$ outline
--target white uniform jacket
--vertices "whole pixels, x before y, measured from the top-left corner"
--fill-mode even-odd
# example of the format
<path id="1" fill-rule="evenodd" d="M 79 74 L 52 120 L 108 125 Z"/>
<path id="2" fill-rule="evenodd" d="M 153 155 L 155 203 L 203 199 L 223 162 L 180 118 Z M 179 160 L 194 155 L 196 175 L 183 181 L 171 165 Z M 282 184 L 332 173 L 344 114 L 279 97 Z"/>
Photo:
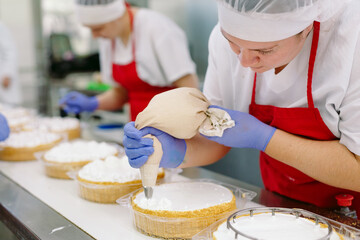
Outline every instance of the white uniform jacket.
<path id="1" fill-rule="evenodd" d="M 340 139 L 340 143 L 344 144 L 351 152 L 360 155 L 360 16 L 359 12 L 360 6 L 360 1 L 354 0 L 329 20 L 320 24 L 319 44 L 314 69 L 312 91 L 315 107 L 318 108 L 325 123 L 333 134 Z M 219 24 L 213 29 L 209 42 L 209 63 L 205 79 L 204 92 L 207 97 L 213 104 L 240 111 L 248 112 L 252 92 L 254 73 L 251 69 L 242 67 L 236 55 L 231 49 L 227 41 L 221 34 Z M 307 107 L 306 89 L 308 66 L 312 37 L 312 32 L 308 37 L 300 53 L 277 75 L 271 70 L 257 76 L 256 100 L 257 104 L 291 108 L 298 107 Z"/>

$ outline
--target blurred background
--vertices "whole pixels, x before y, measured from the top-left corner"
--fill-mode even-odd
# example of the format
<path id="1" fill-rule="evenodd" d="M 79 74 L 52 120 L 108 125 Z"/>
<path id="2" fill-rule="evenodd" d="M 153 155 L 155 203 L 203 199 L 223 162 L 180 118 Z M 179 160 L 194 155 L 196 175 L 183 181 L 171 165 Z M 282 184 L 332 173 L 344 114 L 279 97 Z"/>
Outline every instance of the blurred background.
<path id="1" fill-rule="evenodd" d="M 0 19 L 9 29 L 14 39 L 18 54 L 18 71 L 22 94 L 22 106 L 36 109 L 40 114 L 55 116 L 60 114 L 57 104 L 58 100 L 68 92 L 74 90 L 96 95 L 106 88 L 94 87 L 94 83 L 99 82 L 99 59 L 97 41 L 91 37 L 91 32 L 86 28 L 81 26 L 74 13 L 74 5 L 73 0 L 0 0 Z M 217 22 L 216 0 L 132 0 L 128 3 L 141 7 L 149 8 L 162 13 L 174 20 L 187 34 L 191 55 L 197 66 L 197 73 L 201 82 L 203 82 L 207 66 L 208 48 L 208 40 L 211 30 Z M 258 151 L 246 149 L 233 149 L 224 159 L 206 168 L 258 186 L 262 186 L 258 163 Z M 108 113 L 113 119 L 125 119 L 127 108 L 120 111 Z"/>

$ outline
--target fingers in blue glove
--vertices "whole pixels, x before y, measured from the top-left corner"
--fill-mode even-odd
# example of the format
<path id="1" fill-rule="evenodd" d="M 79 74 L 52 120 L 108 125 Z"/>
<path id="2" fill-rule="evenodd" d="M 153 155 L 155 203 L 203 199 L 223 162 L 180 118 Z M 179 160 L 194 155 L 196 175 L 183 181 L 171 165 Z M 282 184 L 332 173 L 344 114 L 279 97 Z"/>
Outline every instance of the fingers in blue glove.
<path id="1" fill-rule="evenodd" d="M 149 156 L 154 152 L 154 148 L 152 147 L 143 147 L 141 148 L 133 149 L 125 148 L 125 152 L 128 157 L 128 158 L 133 159 L 139 158 L 141 156 Z"/>
<path id="2" fill-rule="evenodd" d="M 8 125 L 7 120 L 1 113 L 0 115 L 0 141 L 2 141 L 8 138 L 9 134 L 10 134 L 10 130 Z"/>
<path id="3" fill-rule="evenodd" d="M 140 139 L 142 137 L 142 133 L 135 127 L 135 122 L 132 121 L 132 122 L 127 123 L 124 127 L 124 135 L 130 138 L 136 139 Z"/>
<path id="4" fill-rule="evenodd" d="M 60 105 L 64 105 L 65 104 L 70 100 L 76 98 L 80 93 L 74 91 L 72 92 L 71 92 L 67 94 L 59 100 L 58 104 Z"/>
<path id="5" fill-rule="evenodd" d="M 134 159 L 129 159 L 129 163 L 131 167 L 135 168 L 139 168 L 145 164 L 148 159 L 148 156 L 141 156 L 141 157 Z"/>
<path id="6" fill-rule="evenodd" d="M 135 139 L 128 137 L 125 135 L 123 139 L 123 144 L 126 148 L 133 149 L 148 146 L 153 146 L 153 140 L 149 138 L 145 138 Z"/>
<path id="7" fill-rule="evenodd" d="M 158 136 L 164 134 L 164 132 L 158 129 L 151 127 L 146 127 L 140 130 L 142 132 L 143 136 L 148 135 L 146 134 L 150 134 L 154 136 Z"/>
<path id="8" fill-rule="evenodd" d="M 63 110 L 67 113 L 73 113 L 77 114 L 81 112 L 81 109 L 79 107 L 75 106 L 65 105 L 63 108 Z"/>
<path id="9" fill-rule="evenodd" d="M 150 134 L 154 136 L 157 136 L 162 134 L 164 133 L 160 130 L 156 129 L 152 127 L 146 127 L 139 130 L 135 127 L 135 122 L 130 122 L 126 124 L 124 128 L 124 134 L 129 137 L 135 139 L 139 139 L 146 135 Z"/>

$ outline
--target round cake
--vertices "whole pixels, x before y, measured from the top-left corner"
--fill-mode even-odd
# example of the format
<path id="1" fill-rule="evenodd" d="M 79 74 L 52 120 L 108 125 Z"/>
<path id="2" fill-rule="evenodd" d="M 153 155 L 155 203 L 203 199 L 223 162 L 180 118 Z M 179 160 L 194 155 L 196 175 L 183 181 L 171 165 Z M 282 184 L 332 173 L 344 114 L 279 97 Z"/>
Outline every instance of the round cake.
<path id="1" fill-rule="evenodd" d="M 97 160 L 103 160 L 109 156 L 114 156 L 119 153 L 118 149 L 114 146 L 104 142 L 99 143 L 94 141 L 80 141 L 66 142 L 62 143 L 56 146 L 45 153 L 42 158 L 44 162 L 45 170 L 46 174 L 50 177 L 65 179 L 71 179 L 67 174 L 69 172 L 78 170 L 88 163 Z"/>
<path id="2" fill-rule="evenodd" d="M 63 140 L 60 135 L 53 133 L 41 131 L 28 131 L 24 132 L 12 132 L 6 141 L 0 142 L 0 160 L 12 161 L 16 161 L 35 160 L 36 158 L 35 153 L 48 150 Z"/>
<path id="3" fill-rule="evenodd" d="M 134 214 L 134 223 L 138 230 L 148 235 L 164 238 L 175 239 L 191 238 L 194 235 L 211 224 L 227 215 L 232 211 L 236 209 L 236 199 L 232 191 L 227 188 L 215 183 L 197 181 L 195 182 L 192 181 L 188 182 L 166 183 L 153 187 L 153 195 L 151 199 L 147 199 L 142 189 L 131 197 L 131 204 Z"/>
<path id="4" fill-rule="evenodd" d="M 24 108 L 19 107 L 15 108 L 12 108 L 8 106 L 4 106 L 2 107 L 1 107 L 0 111 L 6 118 L 10 127 L 11 131 L 21 131 L 23 126 L 31 122 L 35 116 L 35 112 L 32 110 Z"/>
<path id="5" fill-rule="evenodd" d="M 327 224 L 315 224 L 314 220 L 302 217 L 297 218 L 293 215 L 284 213 L 277 213 L 274 215 L 270 212 L 266 213 L 257 213 L 252 217 L 248 214 L 237 216 L 235 221 L 231 220 L 233 227 L 240 232 L 254 239 L 281 240 L 302 240 L 306 239 L 308 240 L 325 239 L 325 238 L 329 232 Z M 238 234 L 235 238 L 235 231 L 227 227 L 227 221 L 223 221 L 213 233 L 213 240 L 248 240 L 249 238 Z M 329 240 L 343 240 L 344 238 L 339 234 L 333 230 L 330 236 Z"/>
<path id="6" fill-rule="evenodd" d="M 112 156 L 108 157 L 103 161 L 97 160 L 86 165 L 78 172 L 77 179 L 79 184 L 80 196 L 91 201 L 103 203 L 116 203 L 116 200 L 122 196 L 130 193 L 142 187 L 141 178 L 139 169 L 132 168 L 129 164 L 127 156 L 119 157 Z M 159 168 L 158 179 L 164 178 L 164 170 Z"/>
<path id="7" fill-rule="evenodd" d="M 68 140 L 72 140 L 78 138 L 80 138 L 81 134 L 81 131 L 79 119 L 67 117 L 66 118 L 56 117 L 45 117 L 43 118 L 37 118 L 30 122 L 24 125 L 23 128 L 25 130 L 43 130 L 55 133 L 64 134 L 65 134 Z"/>

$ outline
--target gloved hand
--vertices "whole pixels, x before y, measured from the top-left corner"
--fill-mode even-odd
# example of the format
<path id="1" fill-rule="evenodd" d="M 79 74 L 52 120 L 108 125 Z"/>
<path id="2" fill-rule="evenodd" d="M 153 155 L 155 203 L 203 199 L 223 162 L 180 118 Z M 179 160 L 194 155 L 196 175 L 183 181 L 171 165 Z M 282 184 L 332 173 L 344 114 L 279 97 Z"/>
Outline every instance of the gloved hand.
<path id="1" fill-rule="evenodd" d="M 60 100 L 58 104 L 63 107 L 63 110 L 68 113 L 73 113 L 77 114 L 84 111 L 91 112 L 95 111 L 100 103 L 98 101 L 96 97 L 97 96 L 89 97 L 81 93 L 73 91 L 69 93 Z"/>
<path id="2" fill-rule="evenodd" d="M 232 110 L 224 108 L 217 106 L 212 105 L 208 108 L 218 108 L 226 111 L 235 122 L 235 126 L 231 128 L 226 129 L 222 137 L 211 137 L 202 135 L 208 139 L 229 147 L 242 148 L 254 148 L 263 151 L 265 150 L 268 143 L 277 129 L 262 122 L 253 116 L 247 113 Z"/>
<path id="3" fill-rule="evenodd" d="M 153 144 L 153 140 L 149 138 L 143 138 L 144 135 L 150 134 L 156 137 L 160 142 L 162 146 L 163 154 L 160 163 L 160 167 L 167 168 L 175 168 L 179 166 L 183 161 L 185 156 L 186 150 L 186 145 L 185 140 L 175 138 L 168 134 L 162 131 L 152 127 L 146 127 L 140 130 L 136 129 L 134 122 L 130 122 L 125 125 L 124 130 L 124 135 L 123 144 L 125 148 L 125 152 L 129 159 L 129 164 L 134 168 L 139 168 L 147 161 L 149 156 L 154 152 Z"/>
<path id="4" fill-rule="evenodd" d="M 10 131 L 6 118 L 1 114 L 0 115 L 0 141 L 6 140 L 9 135 Z"/>

